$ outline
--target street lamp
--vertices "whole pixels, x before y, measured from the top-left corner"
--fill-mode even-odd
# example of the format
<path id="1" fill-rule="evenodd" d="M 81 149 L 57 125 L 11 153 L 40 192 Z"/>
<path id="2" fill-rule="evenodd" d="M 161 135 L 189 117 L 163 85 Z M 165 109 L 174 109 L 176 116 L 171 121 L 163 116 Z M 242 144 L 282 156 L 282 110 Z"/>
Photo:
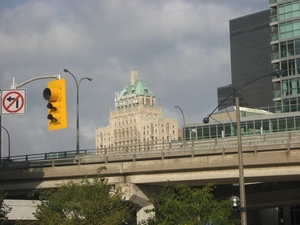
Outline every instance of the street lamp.
<path id="1" fill-rule="evenodd" d="M 10 135 L 7 129 L 3 126 L 0 127 L 2 128 L 6 131 L 8 138 L 8 159 L 10 159 Z"/>
<path id="2" fill-rule="evenodd" d="M 77 94 L 77 102 L 76 106 L 77 104 L 76 111 L 76 153 L 79 154 L 79 88 L 80 82 L 84 79 L 88 79 L 86 80 L 92 81 L 92 78 L 88 77 L 84 77 L 79 80 L 79 83 L 76 78 L 68 69 L 67 69 L 62 70 L 66 73 L 69 73 L 74 79 L 76 84 Z"/>
<path id="3" fill-rule="evenodd" d="M 174 107 L 179 109 L 181 111 L 183 119 L 183 141 L 184 141 L 183 143 L 184 149 L 185 147 L 187 144 L 186 145 L 185 131 L 185 117 L 183 111 L 178 105 L 174 105 Z"/>
<path id="4" fill-rule="evenodd" d="M 240 200 L 241 225 L 247 225 L 247 210 L 246 205 L 245 190 L 244 177 L 243 158 L 242 149 L 241 132 L 240 111 L 239 97 L 237 96 L 235 97 L 236 105 L 236 114 L 237 138 L 239 166 L 239 178 Z M 228 96 L 221 102 L 218 105 L 208 116 L 203 119 L 204 124 L 209 122 L 209 118 L 219 106 L 225 102 L 229 97 L 235 95 L 239 90 L 252 83 L 256 81 L 266 77 L 279 75 L 285 73 L 285 71 L 281 70 L 273 72 L 269 74 L 256 78 L 255 79 L 248 82 L 239 88 L 238 88 Z"/>

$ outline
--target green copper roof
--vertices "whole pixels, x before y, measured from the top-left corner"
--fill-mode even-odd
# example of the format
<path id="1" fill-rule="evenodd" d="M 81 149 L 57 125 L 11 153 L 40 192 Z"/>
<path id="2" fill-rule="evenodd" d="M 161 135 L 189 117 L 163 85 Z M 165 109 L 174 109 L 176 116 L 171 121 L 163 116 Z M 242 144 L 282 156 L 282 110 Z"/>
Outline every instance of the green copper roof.
<path id="1" fill-rule="evenodd" d="M 141 79 L 136 79 L 134 86 L 133 84 L 132 86 L 130 81 L 124 88 L 121 93 L 122 96 L 136 93 L 139 96 L 145 96 L 143 95 L 150 96 L 155 96 L 152 93 Z"/>

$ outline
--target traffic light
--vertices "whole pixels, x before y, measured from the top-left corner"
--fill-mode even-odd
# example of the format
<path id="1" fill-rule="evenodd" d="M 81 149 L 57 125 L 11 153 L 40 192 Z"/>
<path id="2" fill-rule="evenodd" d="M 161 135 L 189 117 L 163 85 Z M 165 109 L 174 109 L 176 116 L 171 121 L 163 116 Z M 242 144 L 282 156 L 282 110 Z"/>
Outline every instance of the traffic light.
<path id="1" fill-rule="evenodd" d="M 63 129 L 67 127 L 67 118 L 66 97 L 66 93 L 65 80 L 64 78 L 56 80 L 47 83 L 47 88 L 44 89 L 43 94 L 44 99 L 48 101 L 47 107 L 48 109 L 48 117 L 47 115 L 48 123 L 48 127 L 50 131 L 59 129 Z"/>

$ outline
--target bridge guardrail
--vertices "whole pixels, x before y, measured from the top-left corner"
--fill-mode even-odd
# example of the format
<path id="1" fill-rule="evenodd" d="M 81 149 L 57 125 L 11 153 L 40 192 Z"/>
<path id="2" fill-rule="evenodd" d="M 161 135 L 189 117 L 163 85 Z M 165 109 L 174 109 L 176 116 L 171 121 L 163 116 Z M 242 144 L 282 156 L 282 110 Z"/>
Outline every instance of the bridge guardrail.
<path id="1" fill-rule="evenodd" d="M 236 137 L 232 137 L 228 138 L 211 139 L 187 141 L 185 146 L 183 142 L 167 143 L 160 143 L 156 145 L 151 145 L 148 143 L 144 143 L 137 145 L 133 145 L 128 148 L 114 148 L 115 151 L 110 150 L 105 154 L 101 153 L 103 149 L 98 149 L 80 150 L 80 154 L 76 156 L 76 151 L 53 152 L 36 154 L 13 156 L 8 160 L 7 158 L 2 158 L 0 165 L 0 170 L 29 168 L 61 166 L 68 165 L 75 165 L 95 163 L 119 162 L 140 160 L 155 159 L 163 159 L 173 157 L 184 157 L 205 156 L 219 154 L 235 154 L 237 151 L 237 141 Z M 273 133 L 247 136 L 242 136 L 243 152 L 252 152 L 256 153 L 262 151 L 274 151 L 286 149 L 289 150 L 292 148 L 300 148 L 300 132 L 294 132 Z M 145 148 L 138 149 L 138 146 L 148 146 Z"/>

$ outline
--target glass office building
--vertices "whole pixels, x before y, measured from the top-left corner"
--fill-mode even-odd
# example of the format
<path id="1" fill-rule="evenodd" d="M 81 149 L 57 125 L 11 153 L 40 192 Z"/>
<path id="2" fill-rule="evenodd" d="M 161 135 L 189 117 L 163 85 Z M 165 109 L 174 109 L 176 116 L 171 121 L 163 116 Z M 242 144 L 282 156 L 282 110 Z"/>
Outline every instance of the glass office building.
<path id="1" fill-rule="evenodd" d="M 269 0 L 270 12 L 270 18 L 271 36 L 270 40 L 272 48 L 271 60 L 273 70 L 281 69 L 286 71 L 286 74 L 274 77 L 273 81 L 274 87 L 273 98 L 276 108 L 276 112 L 287 112 L 300 111 L 300 1 L 282 0 Z"/>
<path id="2" fill-rule="evenodd" d="M 299 112 L 281 113 L 276 114 L 265 111 L 246 108 L 240 107 L 241 119 L 241 134 L 246 135 L 261 134 L 277 132 L 284 132 L 289 131 L 300 130 L 300 117 Z M 236 126 L 235 111 L 235 107 L 231 107 L 226 109 L 226 111 L 219 111 L 211 116 L 209 124 L 200 123 L 186 124 L 185 128 L 185 132 L 186 140 L 195 140 L 215 138 L 229 137 L 236 136 Z M 223 114 L 225 119 L 220 120 L 216 119 L 218 114 Z"/>
<path id="3" fill-rule="evenodd" d="M 270 56 L 271 58 L 271 49 L 270 40 L 271 30 L 269 22 L 270 14 L 270 10 L 268 9 L 263 11 L 230 20 L 229 22 L 230 28 L 230 40 L 231 62 L 231 70 L 232 88 L 239 88 L 247 82 L 261 76 L 269 74 L 272 70 Z M 272 77 L 266 77 L 240 90 L 240 105 L 245 107 L 254 108 L 259 108 L 271 106 L 274 106 L 272 93 L 273 93 Z M 225 97 L 223 96 L 218 96 L 219 100 Z"/>

